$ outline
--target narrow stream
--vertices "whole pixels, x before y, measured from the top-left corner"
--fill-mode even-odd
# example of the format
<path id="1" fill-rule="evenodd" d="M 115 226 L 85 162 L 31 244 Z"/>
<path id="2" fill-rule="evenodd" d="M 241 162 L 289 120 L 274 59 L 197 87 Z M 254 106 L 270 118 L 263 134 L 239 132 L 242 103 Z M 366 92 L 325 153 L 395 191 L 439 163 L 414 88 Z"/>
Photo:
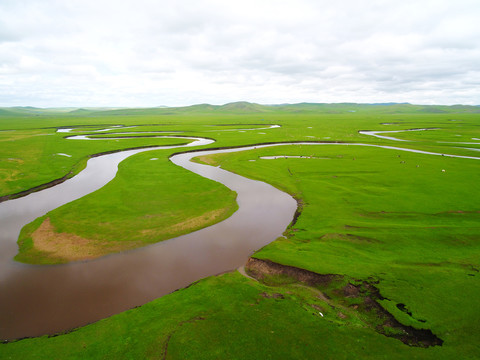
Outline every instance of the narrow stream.
<path id="1" fill-rule="evenodd" d="M 384 131 L 385 130 L 379 131 L 372 131 L 362 130 L 358 131 L 360 134 L 372 136 L 383 139 L 396 141 L 403 142 L 407 142 L 411 140 L 409 140 L 401 139 L 389 136 L 381 135 L 380 134 L 400 133 L 404 132 L 421 131 L 438 130 L 438 128 L 420 128 L 418 129 L 394 130 Z"/>
<path id="2" fill-rule="evenodd" d="M 299 143 L 281 143 L 220 150 L 209 150 L 179 154 L 170 158 L 172 162 L 202 176 L 220 182 L 236 192 L 239 209 L 229 218 L 213 226 L 176 238 L 135 250 L 108 256 L 96 260 L 53 266 L 36 266 L 17 263 L 12 260 L 17 251 L 16 241 L 21 228 L 36 218 L 59 206 L 100 188 L 114 177 L 119 162 L 133 154 L 154 149 L 174 148 L 180 146 L 169 146 L 125 151 L 93 158 L 79 175 L 57 186 L 0 204 L 0 330 L 0 339 L 10 339 L 56 333 L 87 324 L 145 303 L 189 284 L 201 278 L 237 268 L 242 265 L 253 252 L 281 236 L 293 217 L 297 204 L 291 196 L 263 182 L 251 180 L 215 167 L 189 162 L 192 157 L 223 152 L 234 152 L 258 148 L 286 145 L 323 145 L 368 146 L 434 155 L 441 154 L 394 147 L 364 144 L 326 143 Z M 210 144 L 212 140 L 196 138 L 194 142 L 182 147 Z M 444 155 L 478 160 L 479 157 Z"/>

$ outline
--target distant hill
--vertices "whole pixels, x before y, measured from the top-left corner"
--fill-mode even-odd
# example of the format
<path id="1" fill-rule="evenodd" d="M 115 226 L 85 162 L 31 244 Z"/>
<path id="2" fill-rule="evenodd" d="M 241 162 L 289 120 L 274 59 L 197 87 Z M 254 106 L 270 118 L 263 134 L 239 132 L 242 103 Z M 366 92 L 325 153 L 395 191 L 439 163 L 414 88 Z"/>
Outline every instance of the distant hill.
<path id="1" fill-rule="evenodd" d="M 234 112 L 250 113 L 255 112 L 264 112 L 269 110 L 267 105 L 263 105 L 242 101 L 240 102 L 235 102 L 226 104 L 218 107 L 217 110 L 221 111 Z"/>
<path id="2" fill-rule="evenodd" d="M 85 109 L 83 108 L 79 108 L 81 109 L 77 109 L 70 111 L 69 110 L 69 114 L 89 114 L 93 111 L 91 110 Z"/>
<path id="3" fill-rule="evenodd" d="M 391 102 L 387 102 L 385 103 L 368 103 L 365 105 L 376 105 L 374 106 L 381 105 L 406 105 L 406 104 L 410 105 L 410 103 L 406 102 L 401 103 Z"/>
<path id="4" fill-rule="evenodd" d="M 120 116 L 153 115 L 212 114 L 292 113 L 290 114 L 313 113 L 335 114 L 348 113 L 381 113 L 388 114 L 421 113 L 480 113 L 480 106 L 460 105 L 416 105 L 408 103 L 397 103 L 393 102 L 360 104 L 354 103 L 305 103 L 264 105 L 243 101 L 220 105 L 202 104 L 180 107 L 168 107 L 162 106 L 150 108 L 97 108 L 93 107 L 81 108 L 50 108 L 20 107 L 0 108 L 0 116 L 37 116 L 41 115 L 84 116 Z"/>
<path id="5" fill-rule="evenodd" d="M 4 108 L 0 108 L 0 116 L 10 116 L 15 115 L 15 113 L 5 109 Z"/>

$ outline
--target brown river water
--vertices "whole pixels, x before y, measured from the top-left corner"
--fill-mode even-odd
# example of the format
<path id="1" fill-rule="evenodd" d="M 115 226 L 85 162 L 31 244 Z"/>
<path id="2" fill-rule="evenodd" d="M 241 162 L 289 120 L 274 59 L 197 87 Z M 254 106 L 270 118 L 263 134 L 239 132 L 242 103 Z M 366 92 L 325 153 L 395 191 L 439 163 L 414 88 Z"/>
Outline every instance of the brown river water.
<path id="1" fill-rule="evenodd" d="M 16 242 L 21 228 L 43 214 L 100 188 L 114 178 L 119 162 L 132 155 L 143 151 L 212 144 L 213 140 L 189 138 L 194 142 L 183 146 L 169 146 L 146 149 L 129 150 L 93 158 L 88 163 L 86 169 L 72 179 L 56 186 L 21 198 L 0 203 L 0 339 L 11 339 L 63 332 L 98 320 L 142 304 L 186 286 L 199 279 L 234 269 L 244 264 L 252 253 L 280 236 L 292 220 L 296 209 L 296 201 L 289 195 L 265 183 L 248 179 L 215 167 L 189 162 L 192 157 L 221 152 L 234 152 L 255 148 L 250 147 L 222 150 L 210 150 L 176 155 L 171 157 L 172 162 L 207 178 L 220 182 L 236 192 L 239 209 L 229 218 L 217 224 L 189 234 L 135 250 L 108 256 L 94 260 L 63 265 L 41 266 L 21 264 L 12 260 L 18 249 Z M 293 144 L 316 145 L 370 146 L 400 151 L 406 151 L 441 156 L 480 159 L 475 157 L 442 154 L 395 147 L 365 144 L 319 143 L 293 143 Z M 257 146 L 256 148 L 271 146 L 292 145 L 292 142 Z"/>
<path id="2" fill-rule="evenodd" d="M 17 251 L 16 240 L 22 227 L 43 214 L 65 203 L 81 197 L 101 187 L 114 177 L 119 162 L 129 156 L 148 149 L 140 149 L 101 156 L 89 160 L 86 169 L 73 178 L 57 186 L 14 200 L 7 201 L 0 204 L 0 339 L 10 339 L 58 333 L 87 324 L 145 303 L 208 276 L 235 269 L 244 263 L 253 252 L 279 237 L 292 220 L 296 207 L 296 201 L 288 195 L 263 182 L 250 180 L 218 168 L 189 162 L 190 158 L 215 151 L 197 152 L 173 156 L 171 160 L 176 164 L 224 184 L 236 192 L 239 209 L 229 218 L 213 226 L 176 238 L 135 250 L 108 256 L 96 260 L 53 266 L 36 266 L 17 263 L 12 260 Z M 201 145 L 205 143 L 193 142 L 190 146 Z"/>

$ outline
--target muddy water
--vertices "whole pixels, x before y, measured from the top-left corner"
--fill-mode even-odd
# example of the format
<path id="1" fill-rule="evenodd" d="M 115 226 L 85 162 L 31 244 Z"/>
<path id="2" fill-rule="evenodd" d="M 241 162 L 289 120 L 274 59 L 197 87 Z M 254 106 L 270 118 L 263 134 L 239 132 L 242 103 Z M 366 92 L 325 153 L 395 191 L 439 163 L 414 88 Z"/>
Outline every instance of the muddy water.
<path id="1" fill-rule="evenodd" d="M 202 153 L 179 155 L 172 158 L 174 163 L 226 184 L 238 194 L 239 210 L 227 220 L 205 229 L 151 246 L 86 262 L 52 266 L 34 266 L 16 263 L 11 259 L 17 251 L 16 240 L 22 226 L 45 212 L 94 190 L 113 178 L 118 162 L 132 154 L 147 150 L 143 149 L 108 155 L 90 160 L 86 169 L 76 177 L 60 185 L 25 197 L 0 204 L 1 233 L 0 248 L 0 338 L 7 339 L 56 333 L 89 323 L 147 302 L 207 276 L 233 269 L 244 263 L 252 252 L 280 236 L 293 217 L 297 204 L 291 197 L 267 184 L 242 177 L 214 167 L 190 163 L 189 158 Z M 101 177 L 98 172 L 108 168 L 115 168 L 95 185 L 90 184 Z"/>
<path id="2" fill-rule="evenodd" d="M 264 183 L 247 179 L 221 169 L 189 162 L 191 157 L 220 152 L 234 152 L 253 148 L 247 147 L 241 149 L 215 150 L 175 155 L 170 159 L 176 164 L 203 176 L 221 182 L 238 193 L 239 210 L 225 221 L 193 233 L 136 250 L 109 256 L 92 261 L 54 266 L 34 266 L 15 263 L 12 259 L 17 250 L 16 240 L 22 226 L 55 207 L 95 190 L 114 177 L 118 163 L 123 159 L 146 149 L 122 152 L 92 159 L 85 170 L 74 178 L 56 187 L 15 200 L 0 203 L 0 326 L 0 338 L 7 339 L 56 333 L 89 323 L 144 303 L 189 284 L 201 278 L 236 268 L 244 263 L 251 253 L 280 236 L 292 219 L 297 203 L 288 195 Z M 444 154 L 394 147 L 365 144 L 347 144 L 295 143 L 308 145 L 368 146 L 440 156 Z M 291 143 L 262 145 L 255 148 L 271 146 L 292 145 Z M 445 154 L 445 156 L 474 159 L 480 158 Z M 108 175 L 102 175 L 107 169 Z"/>

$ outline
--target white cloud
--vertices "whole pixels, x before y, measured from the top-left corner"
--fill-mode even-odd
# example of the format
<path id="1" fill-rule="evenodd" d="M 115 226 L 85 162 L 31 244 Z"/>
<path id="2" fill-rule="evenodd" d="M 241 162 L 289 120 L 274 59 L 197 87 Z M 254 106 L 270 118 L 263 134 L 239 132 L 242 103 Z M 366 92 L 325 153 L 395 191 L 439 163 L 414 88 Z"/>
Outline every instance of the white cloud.
<path id="1" fill-rule="evenodd" d="M 137 106 L 182 105 L 207 102 L 217 104 L 240 100 L 270 103 L 305 101 L 320 102 L 361 102 L 406 101 L 415 103 L 480 104 L 480 29 L 477 25 L 480 11 L 476 0 L 441 0 L 405 1 L 381 0 L 361 2 L 351 0 L 327 1 L 304 0 L 269 1 L 248 0 L 236 1 L 205 0 L 172 2 L 148 0 L 103 1 L 83 0 L 3 0 L 0 4 L 0 106 L 21 105 L 48 106 Z"/>

